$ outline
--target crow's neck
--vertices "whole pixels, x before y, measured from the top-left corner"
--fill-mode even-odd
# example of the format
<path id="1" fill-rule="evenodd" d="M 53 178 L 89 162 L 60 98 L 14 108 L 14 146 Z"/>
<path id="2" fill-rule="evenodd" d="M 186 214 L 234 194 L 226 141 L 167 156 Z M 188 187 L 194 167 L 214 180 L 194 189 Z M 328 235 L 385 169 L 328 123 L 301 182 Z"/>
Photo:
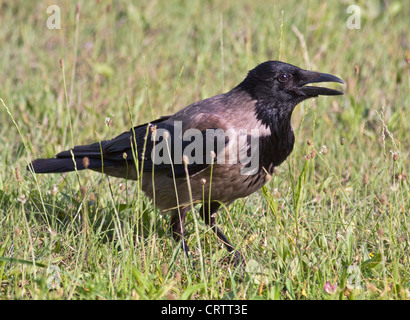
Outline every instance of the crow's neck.
<path id="1" fill-rule="evenodd" d="M 256 104 L 256 115 L 263 125 L 269 127 L 270 131 L 270 135 L 261 138 L 260 143 L 260 166 L 262 166 L 269 171 L 273 171 L 273 168 L 280 165 L 289 155 L 292 152 L 294 144 L 294 134 L 291 125 L 291 116 L 293 107 L 286 108 L 286 106 L 276 106 L 259 100 Z"/>

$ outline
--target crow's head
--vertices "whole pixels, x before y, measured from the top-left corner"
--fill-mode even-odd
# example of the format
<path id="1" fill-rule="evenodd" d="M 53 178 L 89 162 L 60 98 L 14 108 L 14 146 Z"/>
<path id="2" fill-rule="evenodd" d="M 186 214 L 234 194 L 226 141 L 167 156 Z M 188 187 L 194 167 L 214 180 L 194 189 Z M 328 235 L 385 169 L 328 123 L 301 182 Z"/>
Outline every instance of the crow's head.
<path id="1" fill-rule="evenodd" d="M 309 98 L 321 95 L 342 95 L 344 92 L 328 88 L 313 86 L 308 86 L 306 84 L 322 82 L 336 82 L 344 84 L 344 81 L 337 77 L 329 74 L 310 71 L 285 63 L 277 61 L 268 61 L 259 65 L 248 73 L 247 78 L 238 86 L 246 91 L 267 108 L 273 108 L 282 113 L 291 113 L 296 105 L 302 101 Z"/>

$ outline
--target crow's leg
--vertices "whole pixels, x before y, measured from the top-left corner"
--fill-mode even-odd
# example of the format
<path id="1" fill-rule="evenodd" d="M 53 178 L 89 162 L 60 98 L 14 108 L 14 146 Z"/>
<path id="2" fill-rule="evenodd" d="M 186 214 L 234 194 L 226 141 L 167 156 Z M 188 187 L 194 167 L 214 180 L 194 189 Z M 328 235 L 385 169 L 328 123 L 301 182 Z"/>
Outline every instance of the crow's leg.
<path id="1" fill-rule="evenodd" d="M 234 254 L 233 260 L 235 264 L 239 264 L 241 262 L 246 263 L 242 255 L 239 251 L 235 249 L 234 245 L 230 242 L 226 236 L 216 225 L 216 215 L 219 208 L 220 204 L 216 202 L 204 203 L 200 211 L 202 217 L 206 224 L 206 225 L 210 226 L 212 230 L 216 233 L 217 237 L 224 243 L 228 251 L 231 253 L 233 252 Z"/>
<path id="2" fill-rule="evenodd" d="M 186 215 L 189 210 L 189 206 L 185 208 L 181 208 L 172 210 L 171 215 L 171 222 L 172 234 L 175 241 L 181 241 L 182 245 L 182 247 L 184 250 L 188 258 L 190 258 L 190 252 L 185 239 L 186 231 L 185 227 Z"/>

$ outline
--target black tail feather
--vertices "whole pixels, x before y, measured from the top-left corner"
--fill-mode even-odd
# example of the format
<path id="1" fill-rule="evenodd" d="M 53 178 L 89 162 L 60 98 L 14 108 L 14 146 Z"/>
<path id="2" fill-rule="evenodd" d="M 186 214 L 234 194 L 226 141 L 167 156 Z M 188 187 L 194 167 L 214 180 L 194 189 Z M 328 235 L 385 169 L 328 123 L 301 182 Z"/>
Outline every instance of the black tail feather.
<path id="1" fill-rule="evenodd" d="M 65 158 L 52 158 L 48 159 L 37 159 L 32 162 L 27 166 L 27 170 L 31 170 L 37 173 L 61 173 L 73 171 L 78 170 L 91 169 L 97 171 L 102 168 L 102 163 L 101 159 L 90 158 L 86 161 L 83 160 L 84 158 Z M 108 160 L 104 160 L 104 167 L 118 166 L 118 162 Z"/>
<path id="2" fill-rule="evenodd" d="M 63 151 L 56 155 L 56 158 L 41 159 L 37 159 L 30 163 L 26 170 L 32 169 L 35 173 L 60 173 L 78 170 L 91 169 L 98 171 L 98 169 L 102 168 L 101 153 L 101 143 L 97 142 L 89 145 L 77 146 L 70 150 Z M 115 162 L 108 159 L 104 159 L 104 166 L 115 166 Z"/>
<path id="3" fill-rule="evenodd" d="M 61 152 L 56 155 L 56 158 L 72 158 L 72 153 L 74 153 L 75 157 L 78 158 L 86 157 L 91 158 L 91 157 L 96 158 L 100 158 L 102 152 L 101 147 L 101 143 L 105 143 L 103 142 L 98 142 L 88 145 L 84 145 L 76 146 L 72 149 L 64 151 Z"/>
<path id="4" fill-rule="evenodd" d="M 35 173 L 60 173 L 78 170 L 82 170 L 86 168 L 83 163 L 83 159 L 77 159 L 67 158 L 53 158 L 49 159 L 37 159 L 30 163 L 26 170 L 32 169 Z"/>

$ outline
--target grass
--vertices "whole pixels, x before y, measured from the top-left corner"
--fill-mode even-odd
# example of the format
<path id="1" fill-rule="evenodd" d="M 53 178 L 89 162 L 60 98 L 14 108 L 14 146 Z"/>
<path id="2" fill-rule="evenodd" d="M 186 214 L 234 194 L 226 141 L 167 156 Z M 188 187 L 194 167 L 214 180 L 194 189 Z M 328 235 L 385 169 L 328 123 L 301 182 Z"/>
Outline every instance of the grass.
<path id="1" fill-rule="evenodd" d="M 356 1 L 361 9 L 361 30 L 347 29 L 347 1 L 271 1 L 138 1 L 80 1 L 80 7 L 70 1 L 22 1 L 0 3 L 0 55 L 0 122 L 0 299 L 406 299 L 410 298 L 409 225 L 409 104 L 410 50 L 408 25 L 409 7 L 398 1 Z M 292 119 L 297 141 L 293 153 L 261 191 L 221 209 L 217 223 L 248 260 L 245 271 L 221 264 L 226 251 L 209 229 L 192 214 L 188 216 L 189 245 L 197 261 L 203 261 L 203 268 L 192 270 L 180 247 L 172 239 L 169 228 L 169 216 L 157 210 L 142 193 L 138 183 L 112 178 L 91 172 L 34 176 L 24 169 L 28 161 L 37 157 L 50 157 L 72 146 L 112 137 L 135 125 L 175 111 L 192 102 L 228 90 L 242 80 L 247 71 L 258 63 L 270 59 L 278 59 L 303 67 L 338 75 L 348 83 L 344 97 L 324 97 L 304 102 L 296 108 Z M 61 30 L 47 30 L 47 6 L 57 4 L 61 10 Z"/>

